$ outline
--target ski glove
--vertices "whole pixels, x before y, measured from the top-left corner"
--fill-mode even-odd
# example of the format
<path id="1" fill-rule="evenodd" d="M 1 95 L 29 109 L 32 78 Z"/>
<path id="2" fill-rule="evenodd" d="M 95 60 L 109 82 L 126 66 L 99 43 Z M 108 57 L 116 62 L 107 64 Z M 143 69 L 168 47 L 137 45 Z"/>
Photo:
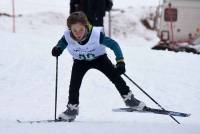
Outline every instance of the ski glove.
<path id="1" fill-rule="evenodd" d="M 105 9 L 106 11 L 110 11 L 112 9 L 113 5 L 113 1 L 111 0 L 106 0 L 106 5 Z"/>
<path id="2" fill-rule="evenodd" d="M 60 56 L 62 52 L 61 48 L 56 46 L 52 49 L 52 55 L 56 57 Z"/>
<path id="3" fill-rule="evenodd" d="M 117 73 L 120 75 L 125 73 L 126 72 L 125 65 L 124 61 L 119 61 L 121 62 L 117 62 L 116 67 Z"/>

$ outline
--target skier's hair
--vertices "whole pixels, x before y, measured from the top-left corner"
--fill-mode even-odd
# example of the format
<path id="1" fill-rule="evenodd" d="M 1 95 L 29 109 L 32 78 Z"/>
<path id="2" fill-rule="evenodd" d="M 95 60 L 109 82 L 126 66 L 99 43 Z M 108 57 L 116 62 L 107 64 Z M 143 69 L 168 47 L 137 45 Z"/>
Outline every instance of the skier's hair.
<path id="1" fill-rule="evenodd" d="M 67 26 L 70 30 L 71 29 L 71 25 L 73 24 L 80 23 L 84 25 L 84 27 L 85 25 L 87 29 L 88 28 L 90 24 L 87 17 L 84 12 L 80 11 L 76 12 L 74 12 L 70 14 L 70 15 L 67 19 Z"/>

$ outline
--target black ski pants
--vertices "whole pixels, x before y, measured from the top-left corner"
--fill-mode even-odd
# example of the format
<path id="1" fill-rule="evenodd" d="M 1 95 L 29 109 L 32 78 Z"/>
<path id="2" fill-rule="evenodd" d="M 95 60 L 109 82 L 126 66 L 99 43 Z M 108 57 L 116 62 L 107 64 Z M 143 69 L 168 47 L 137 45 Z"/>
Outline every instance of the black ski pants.
<path id="1" fill-rule="evenodd" d="M 91 61 L 80 60 L 76 60 L 75 58 L 72 68 L 71 77 L 70 83 L 69 90 L 68 104 L 79 104 L 79 91 L 82 81 L 83 78 L 86 72 L 90 69 L 96 69 L 100 71 L 107 76 L 109 80 L 113 83 L 121 95 L 127 95 L 130 90 L 121 76 L 117 73 L 116 69 L 109 59 L 108 58 L 106 54 L 101 56 Z"/>

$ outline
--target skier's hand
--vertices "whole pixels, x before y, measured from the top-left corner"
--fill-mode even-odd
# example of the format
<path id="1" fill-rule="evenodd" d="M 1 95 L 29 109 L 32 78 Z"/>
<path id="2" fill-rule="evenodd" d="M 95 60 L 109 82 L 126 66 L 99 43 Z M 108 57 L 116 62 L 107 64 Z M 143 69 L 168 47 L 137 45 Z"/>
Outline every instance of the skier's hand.
<path id="1" fill-rule="evenodd" d="M 113 5 L 113 4 L 112 0 L 108 0 L 106 1 L 106 5 L 105 9 L 106 11 L 110 11 L 112 9 Z"/>
<path id="2" fill-rule="evenodd" d="M 52 49 L 52 55 L 56 57 L 60 56 L 62 52 L 61 48 L 60 48 L 56 46 Z"/>
<path id="3" fill-rule="evenodd" d="M 125 65 L 124 61 L 119 61 L 118 63 L 117 61 L 116 67 L 117 73 L 120 74 L 120 75 L 125 73 L 126 72 Z"/>

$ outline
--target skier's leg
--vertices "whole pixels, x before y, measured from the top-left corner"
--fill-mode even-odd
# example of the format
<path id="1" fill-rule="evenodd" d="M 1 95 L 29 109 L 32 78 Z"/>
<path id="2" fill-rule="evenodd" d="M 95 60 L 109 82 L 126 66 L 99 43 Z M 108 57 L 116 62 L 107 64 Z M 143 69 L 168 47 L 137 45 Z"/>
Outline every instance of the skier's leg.
<path id="1" fill-rule="evenodd" d="M 74 60 L 73 66 L 72 68 L 71 79 L 69 89 L 69 94 L 67 107 L 66 111 L 64 111 L 61 115 L 60 113 L 59 119 L 62 120 L 71 121 L 75 120 L 76 116 L 78 115 L 79 109 L 79 91 L 82 81 L 83 78 L 85 74 L 89 68 L 89 67 L 85 61 Z"/>
<path id="2" fill-rule="evenodd" d="M 71 75 L 70 85 L 69 87 L 69 91 L 68 104 L 79 104 L 79 91 L 82 81 L 83 78 L 85 74 L 88 70 L 89 68 L 89 64 L 88 66 L 87 61 L 85 61 L 75 60 L 73 64 Z"/>
<path id="3" fill-rule="evenodd" d="M 124 95 L 128 94 L 128 93 L 130 90 L 128 86 L 127 87 L 126 83 L 121 76 L 117 73 L 116 69 L 109 59 L 108 59 L 107 55 L 102 55 L 104 56 L 101 56 L 93 61 L 94 62 L 93 64 L 93 68 L 94 68 L 100 71 L 105 74 L 108 78 L 116 87 L 120 94 L 120 95 Z"/>
<path id="4" fill-rule="evenodd" d="M 112 63 L 108 58 L 106 55 L 100 57 L 93 62 L 95 62 L 94 67 L 95 68 L 99 70 L 107 76 L 112 82 L 116 87 L 123 99 L 126 105 L 126 106 L 134 108 L 140 110 L 144 108 L 145 106 L 146 105 L 142 102 L 135 98 L 133 94 L 129 88 L 126 84 L 126 83 L 121 76 L 117 73 L 116 69 Z"/>

